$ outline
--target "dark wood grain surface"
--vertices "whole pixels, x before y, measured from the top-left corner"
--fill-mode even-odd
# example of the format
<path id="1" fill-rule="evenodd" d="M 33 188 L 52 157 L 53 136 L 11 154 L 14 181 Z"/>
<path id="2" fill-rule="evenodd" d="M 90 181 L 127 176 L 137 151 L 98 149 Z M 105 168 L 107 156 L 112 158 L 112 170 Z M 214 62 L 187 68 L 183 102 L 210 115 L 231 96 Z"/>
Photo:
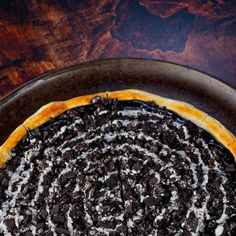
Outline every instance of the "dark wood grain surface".
<path id="1" fill-rule="evenodd" d="M 236 88 L 236 0 L 174 0 L 170 1 L 156 0 L 73 0 L 69 1 L 57 0 L 40 1 L 34 0 L 0 0 L 0 97 L 4 96 L 18 86 L 47 71 L 94 59 L 120 57 L 136 57 L 158 59 L 169 61 L 189 66 L 211 74 L 228 83 Z"/>

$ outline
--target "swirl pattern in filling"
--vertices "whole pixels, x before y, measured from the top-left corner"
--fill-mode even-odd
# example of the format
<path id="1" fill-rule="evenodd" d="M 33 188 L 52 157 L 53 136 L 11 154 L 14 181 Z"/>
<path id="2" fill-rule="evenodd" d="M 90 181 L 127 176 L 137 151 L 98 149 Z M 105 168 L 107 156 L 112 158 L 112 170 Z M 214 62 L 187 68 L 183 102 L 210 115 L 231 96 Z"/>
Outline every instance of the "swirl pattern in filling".
<path id="1" fill-rule="evenodd" d="M 30 131 L 11 152 L 12 159 L 8 161 L 6 167 L 0 171 L 0 234 L 9 235 L 141 235 L 234 235 L 236 229 L 235 164 L 234 159 L 230 152 L 217 143 L 207 132 L 188 121 L 169 111 L 154 104 L 137 101 L 127 101 L 105 100 L 95 97 L 90 105 L 75 108 L 67 111 L 36 129 Z"/>

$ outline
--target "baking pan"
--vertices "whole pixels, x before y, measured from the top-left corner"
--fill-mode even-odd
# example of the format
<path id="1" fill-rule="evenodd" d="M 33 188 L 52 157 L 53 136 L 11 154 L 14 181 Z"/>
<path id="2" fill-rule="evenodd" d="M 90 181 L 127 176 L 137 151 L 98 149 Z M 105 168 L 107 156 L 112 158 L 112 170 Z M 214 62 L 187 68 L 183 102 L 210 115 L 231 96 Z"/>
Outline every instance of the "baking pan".
<path id="1" fill-rule="evenodd" d="M 29 116 L 42 106 L 52 101 L 66 100 L 81 95 L 94 93 L 104 91 L 110 91 L 130 88 L 143 90 L 166 97 L 183 101 L 191 104 L 202 110 L 215 118 L 224 124 L 232 133 L 236 134 L 236 91 L 229 86 L 206 74 L 186 67 L 161 61 L 140 59 L 109 59 L 105 60 L 100 60 L 89 62 L 50 72 L 34 79 L 13 91 L 0 101 L 0 145 L 4 142 L 11 132 Z"/>

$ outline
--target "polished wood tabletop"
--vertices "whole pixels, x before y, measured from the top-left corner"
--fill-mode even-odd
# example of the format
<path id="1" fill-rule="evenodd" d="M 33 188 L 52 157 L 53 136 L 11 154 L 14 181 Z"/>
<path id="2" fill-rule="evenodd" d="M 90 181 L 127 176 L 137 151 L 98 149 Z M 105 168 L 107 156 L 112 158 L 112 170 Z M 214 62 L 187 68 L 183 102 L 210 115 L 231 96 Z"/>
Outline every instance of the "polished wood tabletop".
<path id="1" fill-rule="evenodd" d="M 44 1 L 34 0 L 0 0 L 0 98 L 7 94 L 15 88 L 41 74 L 54 69 L 61 68 L 78 63 L 97 59 L 127 57 L 158 59 L 185 65 L 207 73 L 214 76 L 236 88 L 236 0 L 172 0 L 168 1 L 160 0 L 51 0 Z"/>

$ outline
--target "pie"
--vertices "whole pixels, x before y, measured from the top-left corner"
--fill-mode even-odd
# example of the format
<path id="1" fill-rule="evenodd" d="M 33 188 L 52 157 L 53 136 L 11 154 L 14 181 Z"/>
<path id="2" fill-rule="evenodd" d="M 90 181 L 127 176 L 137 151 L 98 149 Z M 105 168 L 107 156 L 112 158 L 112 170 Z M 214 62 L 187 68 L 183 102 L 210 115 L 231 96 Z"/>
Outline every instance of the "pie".
<path id="1" fill-rule="evenodd" d="M 161 97 L 140 90 L 121 90 L 77 97 L 67 101 L 49 103 L 40 109 L 15 130 L 0 148 L 0 235 L 143 235 L 236 235 L 236 171 L 235 167 L 236 151 L 236 137 L 216 120 L 189 104 Z"/>

